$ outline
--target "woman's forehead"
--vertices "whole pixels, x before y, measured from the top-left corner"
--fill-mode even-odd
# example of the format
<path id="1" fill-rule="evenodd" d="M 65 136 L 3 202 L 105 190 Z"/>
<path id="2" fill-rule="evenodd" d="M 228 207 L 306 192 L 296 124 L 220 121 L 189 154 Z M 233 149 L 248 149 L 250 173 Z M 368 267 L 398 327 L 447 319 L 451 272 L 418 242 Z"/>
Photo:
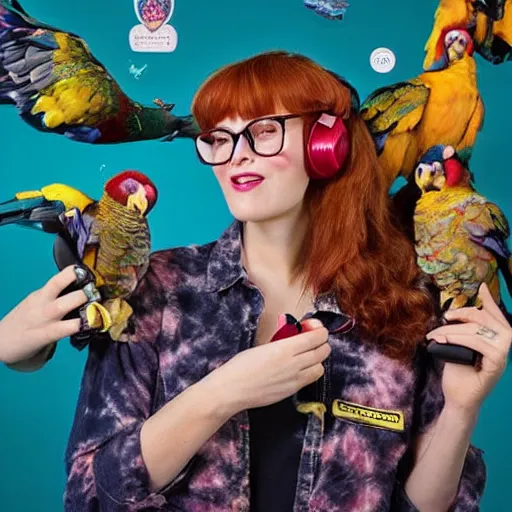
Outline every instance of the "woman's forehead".
<path id="1" fill-rule="evenodd" d="M 276 115 L 287 115 L 293 113 L 283 108 L 279 108 L 274 111 L 270 112 L 267 114 L 256 117 L 250 118 L 243 117 L 238 114 L 233 115 L 225 118 L 215 125 L 216 128 L 227 128 L 233 130 L 242 129 L 249 123 L 257 119 L 261 118 L 270 117 Z"/>

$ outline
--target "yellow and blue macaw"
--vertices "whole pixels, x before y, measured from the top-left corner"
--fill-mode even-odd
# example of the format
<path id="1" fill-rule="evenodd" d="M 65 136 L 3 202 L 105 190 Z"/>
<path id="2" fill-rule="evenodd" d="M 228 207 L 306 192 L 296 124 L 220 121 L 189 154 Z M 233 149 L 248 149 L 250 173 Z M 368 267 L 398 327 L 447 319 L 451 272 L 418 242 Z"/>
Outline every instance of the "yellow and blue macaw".
<path id="1" fill-rule="evenodd" d="M 389 187 L 399 175 L 409 179 L 422 155 L 431 147 L 440 143 L 453 145 L 465 161 L 469 160 L 478 133 L 482 126 L 484 117 L 484 106 L 478 89 L 476 67 L 473 55 L 473 40 L 466 30 L 453 29 L 440 32 L 439 43 L 441 51 L 431 71 L 426 72 L 413 79 L 381 88 L 372 93 L 363 103 L 360 112 L 374 138 L 379 156 L 380 165 Z"/>

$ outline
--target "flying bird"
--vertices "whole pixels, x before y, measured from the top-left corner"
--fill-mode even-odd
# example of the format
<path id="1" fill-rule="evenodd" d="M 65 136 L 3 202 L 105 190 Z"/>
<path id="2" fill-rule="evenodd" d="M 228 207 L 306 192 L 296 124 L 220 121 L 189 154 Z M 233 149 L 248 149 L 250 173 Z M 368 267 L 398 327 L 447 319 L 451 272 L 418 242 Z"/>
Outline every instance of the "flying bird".
<path id="1" fill-rule="evenodd" d="M 93 56 L 84 40 L 74 34 L 51 27 L 32 18 L 25 12 L 17 0 L 0 0 L 0 104 L 15 104 L 20 116 L 26 123 L 40 131 L 63 135 L 74 141 L 96 144 L 111 144 L 156 139 L 170 141 L 177 137 L 194 138 L 199 129 L 191 116 L 178 117 L 172 114 L 174 104 L 167 104 L 159 99 L 154 100 L 155 107 L 142 106 L 127 96 L 102 64 Z"/>

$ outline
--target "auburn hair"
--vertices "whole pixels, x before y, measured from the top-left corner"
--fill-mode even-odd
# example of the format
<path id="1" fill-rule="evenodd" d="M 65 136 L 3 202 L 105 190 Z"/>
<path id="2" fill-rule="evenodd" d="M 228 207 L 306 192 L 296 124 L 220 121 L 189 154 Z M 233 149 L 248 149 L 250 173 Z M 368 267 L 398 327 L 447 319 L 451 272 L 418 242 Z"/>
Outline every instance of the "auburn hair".
<path id="1" fill-rule="evenodd" d="M 336 76 L 305 56 L 278 51 L 264 53 L 222 68 L 209 77 L 193 98 L 192 111 L 202 131 L 211 129 L 226 118 L 239 116 L 244 119 L 251 119 L 284 111 L 306 114 L 304 129 L 306 138 L 319 110 L 343 117 L 350 135 L 350 152 L 343 170 L 336 177 L 326 180 L 311 180 L 306 195 L 305 206 L 308 211 L 309 224 L 297 270 L 304 280 L 305 289 L 310 289 L 317 293 L 334 292 L 342 310 L 356 320 L 362 340 L 376 345 L 389 357 L 409 361 L 429 328 L 434 314 L 433 299 L 421 282 L 412 244 L 393 222 L 387 188 L 379 164 L 373 140 L 364 122 L 358 114 L 354 91 Z"/>

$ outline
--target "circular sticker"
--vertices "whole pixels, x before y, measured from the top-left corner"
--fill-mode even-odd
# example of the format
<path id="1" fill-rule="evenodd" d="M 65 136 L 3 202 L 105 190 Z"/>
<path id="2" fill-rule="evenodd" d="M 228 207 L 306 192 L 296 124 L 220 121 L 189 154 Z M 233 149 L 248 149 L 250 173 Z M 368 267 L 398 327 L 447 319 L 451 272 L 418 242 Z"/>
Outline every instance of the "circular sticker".
<path id="1" fill-rule="evenodd" d="M 387 48 L 377 48 L 371 53 L 370 60 L 370 65 L 376 72 L 381 73 L 387 73 L 391 71 L 394 67 L 396 63 L 396 59 L 395 55 L 393 51 Z"/>

